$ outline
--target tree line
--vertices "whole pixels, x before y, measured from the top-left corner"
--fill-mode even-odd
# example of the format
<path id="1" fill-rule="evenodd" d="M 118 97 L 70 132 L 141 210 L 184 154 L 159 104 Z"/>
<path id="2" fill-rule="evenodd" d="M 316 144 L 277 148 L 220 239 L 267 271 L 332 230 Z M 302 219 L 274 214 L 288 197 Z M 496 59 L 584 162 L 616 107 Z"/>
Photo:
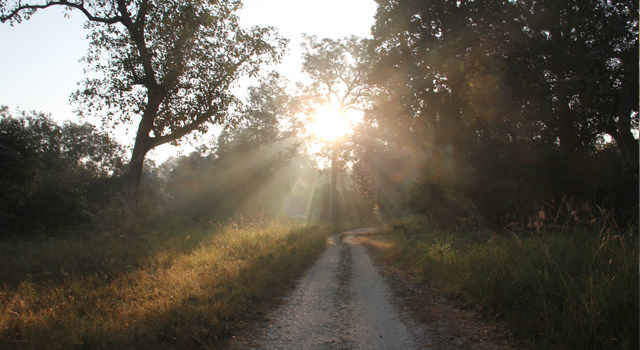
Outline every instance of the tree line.
<path id="1" fill-rule="evenodd" d="M 120 146 L 89 126 L 55 126 L 42 117 L 18 118 L 3 117 L 3 158 L 9 143 L 38 132 L 44 141 L 49 133 L 84 127 L 85 134 L 109 145 L 100 161 L 90 161 L 89 150 L 76 151 L 76 158 L 66 150 L 83 144 L 72 137 L 52 152 L 37 148 L 38 171 L 55 171 L 44 165 L 49 153 L 68 162 L 94 181 L 118 178 L 125 194 L 122 204 L 130 211 L 136 201 L 145 200 L 139 189 L 153 187 L 160 172 L 174 176 L 171 198 L 185 209 L 196 195 L 213 191 L 212 182 L 227 183 L 216 189 L 240 196 L 256 193 L 269 182 L 272 199 L 294 187 L 292 161 L 297 158 L 295 169 L 307 169 L 310 179 L 322 172 L 301 150 L 298 130 L 305 127 L 295 115 L 313 113 L 314 106 L 334 101 L 343 109 L 360 109 L 365 121 L 337 147 L 344 208 L 354 208 L 354 214 L 381 218 L 416 212 L 425 214 L 442 227 L 489 226 L 499 228 L 525 224 L 536 213 L 554 210 L 568 201 L 581 210 L 612 210 L 619 225 L 638 224 L 638 4 L 625 1 L 455 1 L 379 0 L 371 38 L 320 39 L 308 36 L 302 66 L 312 83 L 288 94 L 276 76 L 249 91 L 246 104 L 232 93 L 231 87 L 242 74 L 257 78 L 263 64 L 280 60 L 286 44 L 271 28 L 241 29 L 236 14 L 241 2 L 116 0 L 103 2 L 46 1 L 40 3 L 0 2 L 0 20 L 15 24 L 50 6 L 60 6 L 83 13 L 89 21 L 91 44 L 85 61 L 93 74 L 72 97 L 83 115 L 100 116 L 106 124 L 133 123 L 139 128 L 126 166 Z M 179 141 L 187 134 L 202 132 L 216 123 L 225 129 L 208 152 L 194 154 L 147 173 L 147 185 L 141 183 L 146 153 L 160 144 Z M 224 196 L 198 196 L 204 202 L 194 207 L 226 213 Z M 249 162 L 257 174 L 243 173 L 244 183 L 231 171 Z M 12 195 L 5 196 L 4 217 L 17 217 L 11 210 Z M 17 189 L 19 174 L 6 174 L 5 180 Z M 34 129 L 38 123 L 49 125 L 46 132 Z M 22 162 L 19 171 L 35 176 Z M 10 146 L 25 155 L 27 146 Z M 70 198 L 70 192 L 61 191 L 60 197 Z M 3 163 L 19 161 L 8 156 Z"/>
<path id="2" fill-rule="evenodd" d="M 568 196 L 580 201 L 614 209 L 622 222 L 637 222 L 638 186 L 638 4 L 624 1 L 379 1 L 369 53 L 372 61 L 371 82 L 379 91 L 368 114 L 387 145 L 370 145 L 364 148 L 362 159 L 381 148 L 393 153 L 391 163 L 399 161 L 418 171 L 417 181 L 409 194 L 408 208 L 431 214 L 436 219 L 450 224 L 461 218 L 477 216 L 485 223 L 502 227 Z M 375 164 L 364 165 L 360 168 L 381 168 Z M 414 158 L 402 156 L 403 151 Z"/>

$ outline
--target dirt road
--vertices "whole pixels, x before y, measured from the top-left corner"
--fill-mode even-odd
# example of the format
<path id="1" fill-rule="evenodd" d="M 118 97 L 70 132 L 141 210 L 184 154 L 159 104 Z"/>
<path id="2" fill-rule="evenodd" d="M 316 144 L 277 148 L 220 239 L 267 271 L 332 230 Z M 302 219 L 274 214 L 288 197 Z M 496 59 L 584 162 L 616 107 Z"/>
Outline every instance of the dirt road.
<path id="1" fill-rule="evenodd" d="M 359 234 L 367 233 L 372 229 L 359 229 L 331 237 L 328 248 L 315 264 L 298 283 L 297 287 L 284 304 L 267 317 L 267 322 L 254 333 L 240 337 L 233 342 L 233 349 L 429 349 L 430 339 L 427 331 L 407 315 L 400 314 L 392 302 L 390 290 L 383 278 L 375 269 L 365 249 L 354 237 Z"/>

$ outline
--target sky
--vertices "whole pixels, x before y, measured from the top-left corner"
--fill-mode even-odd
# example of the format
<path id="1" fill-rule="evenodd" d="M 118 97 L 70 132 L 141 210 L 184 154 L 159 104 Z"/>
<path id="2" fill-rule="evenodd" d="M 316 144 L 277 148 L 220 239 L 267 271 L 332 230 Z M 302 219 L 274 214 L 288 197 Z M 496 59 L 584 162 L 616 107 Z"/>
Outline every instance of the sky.
<path id="1" fill-rule="evenodd" d="M 34 110 L 50 113 L 53 119 L 61 122 L 67 120 L 78 121 L 68 100 L 71 93 L 77 89 L 77 83 L 83 79 L 83 65 L 80 61 L 88 49 L 87 32 L 83 29 L 84 17 L 76 12 L 65 18 L 62 9 L 52 8 L 40 12 L 27 21 L 12 27 L 8 23 L 0 24 L 0 42 L 5 51 L 0 56 L 0 105 L 8 105 L 14 113 L 17 109 L 30 111 Z M 275 27 L 281 35 L 290 39 L 289 53 L 277 69 L 286 77 L 294 81 L 300 79 L 301 53 L 302 33 L 315 35 L 319 37 L 339 38 L 352 35 L 369 36 L 377 4 L 372 0 L 335 0 L 313 1 L 287 0 L 244 0 L 244 7 L 239 14 L 241 25 L 249 27 L 254 25 Z M 189 152 L 189 147 L 178 148 L 166 145 L 150 152 L 149 157 L 160 163 L 170 156 Z M 122 143 L 132 142 L 131 134 L 121 133 L 115 137 Z"/>

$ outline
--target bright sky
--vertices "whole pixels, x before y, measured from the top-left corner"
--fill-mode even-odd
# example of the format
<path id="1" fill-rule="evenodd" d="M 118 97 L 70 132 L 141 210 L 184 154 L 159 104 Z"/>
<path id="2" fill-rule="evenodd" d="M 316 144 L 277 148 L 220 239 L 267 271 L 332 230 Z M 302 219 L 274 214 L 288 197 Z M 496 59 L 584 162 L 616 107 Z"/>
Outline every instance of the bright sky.
<path id="1" fill-rule="evenodd" d="M 36 110 L 51 113 L 55 120 L 76 120 L 72 108 L 68 103 L 69 97 L 83 77 L 83 66 L 79 61 L 86 53 L 88 43 L 83 25 L 85 18 L 76 12 L 69 18 L 63 18 L 62 9 L 52 8 L 41 12 L 27 21 L 12 27 L 7 24 L 0 24 L 0 38 L 4 51 L 0 58 L 0 105 L 8 105 L 11 109 Z M 351 35 L 369 36 L 376 8 L 374 0 L 335 0 L 313 1 L 287 0 L 244 0 L 244 7 L 240 13 L 241 24 L 247 26 L 274 26 L 284 36 L 290 39 L 290 53 L 278 69 L 291 80 L 299 80 L 301 35 L 305 33 L 323 37 L 338 38 Z M 166 145 L 150 153 L 149 157 L 159 162 L 180 151 L 174 147 Z M 121 135 L 120 142 L 127 142 L 126 137 Z"/>

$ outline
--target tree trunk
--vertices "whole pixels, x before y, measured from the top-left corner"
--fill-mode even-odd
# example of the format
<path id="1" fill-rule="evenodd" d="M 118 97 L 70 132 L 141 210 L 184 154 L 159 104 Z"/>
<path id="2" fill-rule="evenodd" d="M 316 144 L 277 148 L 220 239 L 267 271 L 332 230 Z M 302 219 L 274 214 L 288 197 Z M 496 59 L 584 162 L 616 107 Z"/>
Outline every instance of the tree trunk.
<path id="1" fill-rule="evenodd" d="M 130 210 L 134 211 L 138 209 L 139 190 L 145 157 L 148 150 L 136 139 L 136 142 L 129 165 L 126 182 L 126 192 Z"/>
<path id="2" fill-rule="evenodd" d="M 139 190 L 143 169 L 144 162 L 146 155 L 153 147 L 152 140 L 149 134 L 152 128 L 158 109 L 161 100 L 151 95 L 150 100 L 146 107 L 138 127 L 134 146 L 128 170 L 126 188 L 126 193 L 129 206 L 129 212 L 134 213 L 137 211 L 139 198 Z"/>
<path id="3" fill-rule="evenodd" d="M 139 201 L 140 194 L 139 191 L 146 152 L 137 138 L 136 140 L 125 178 L 124 190 L 125 200 L 124 211 L 121 224 L 127 235 L 134 235 L 137 231 L 138 233 L 140 212 Z"/>
<path id="4" fill-rule="evenodd" d="M 560 149 L 565 156 L 569 156 L 579 148 L 578 135 L 578 131 L 574 123 L 575 119 L 575 115 L 569 108 L 569 102 L 566 97 L 567 92 L 561 90 L 557 107 L 558 135 L 560 139 Z"/>
<path id="5" fill-rule="evenodd" d="M 330 224 L 332 225 L 332 229 L 335 230 L 337 229 L 336 201 L 337 199 L 337 183 L 336 185 L 337 173 L 336 163 L 337 155 L 337 147 L 335 141 L 332 148 L 331 163 L 331 168 L 330 191 L 330 196 L 329 194 L 330 202 L 330 210 L 329 214 L 330 218 Z"/>
<path id="6" fill-rule="evenodd" d="M 632 125 L 631 122 L 631 111 L 638 111 L 638 100 L 640 97 L 640 93 L 638 76 L 637 51 L 630 57 L 629 61 L 634 63 L 629 71 L 625 72 L 625 83 L 620 95 L 617 99 L 615 108 L 618 119 L 613 129 L 611 135 L 616 142 L 617 146 L 621 153 L 626 165 L 630 171 L 637 175 L 640 154 L 638 140 L 636 140 L 631 132 Z"/>
<path id="7" fill-rule="evenodd" d="M 638 169 L 638 164 L 640 160 L 640 156 L 638 140 L 636 140 L 631 132 L 631 127 L 628 116 L 624 117 L 620 117 L 620 121 L 616 126 L 615 130 L 611 130 L 610 134 L 614 139 L 628 170 L 637 173 Z"/>

